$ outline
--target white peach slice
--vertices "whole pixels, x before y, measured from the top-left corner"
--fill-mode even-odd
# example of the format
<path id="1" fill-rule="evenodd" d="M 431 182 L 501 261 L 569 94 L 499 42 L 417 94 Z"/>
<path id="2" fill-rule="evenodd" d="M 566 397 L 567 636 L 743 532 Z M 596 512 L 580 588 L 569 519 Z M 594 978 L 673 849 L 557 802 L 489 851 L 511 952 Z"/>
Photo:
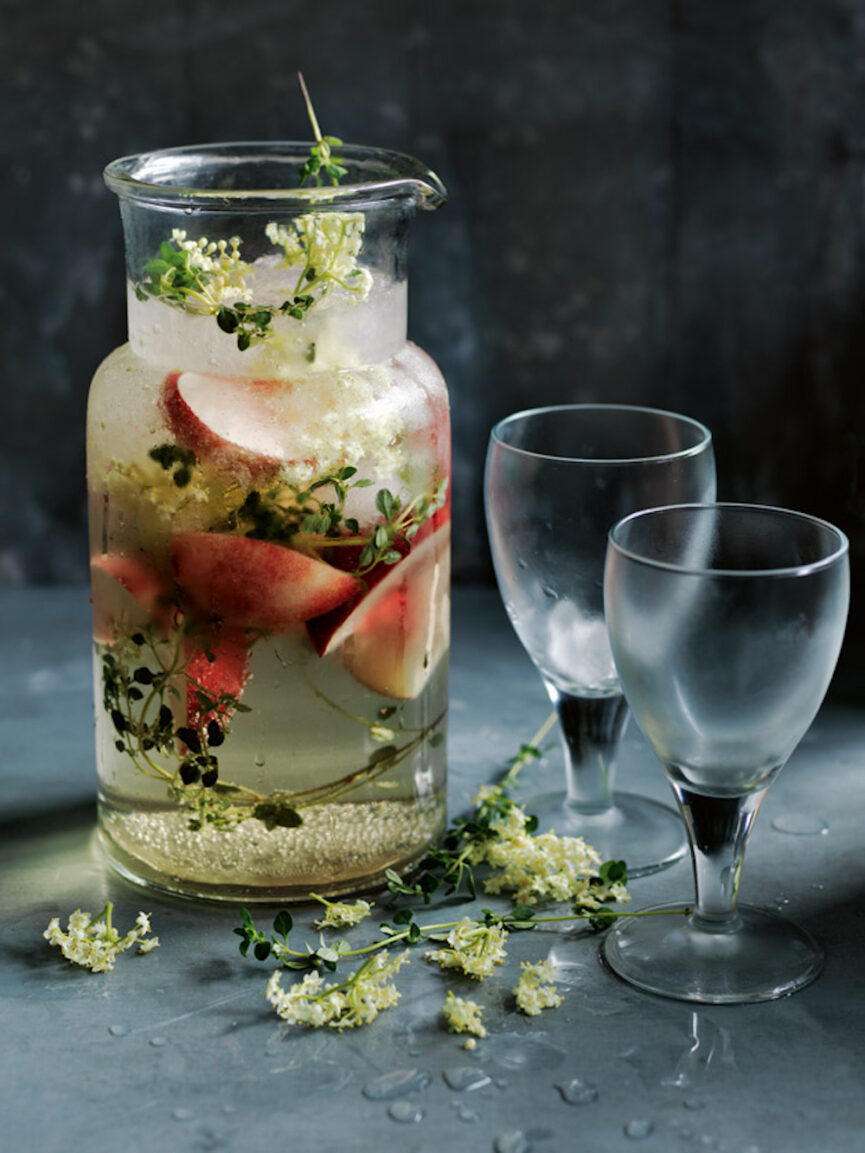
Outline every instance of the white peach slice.
<path id="1" fill-rule="evenodd" d="M 407 700 L 418 696 L 447 648 L 449 640 L 449 558 L 450 524 L 445 523 L 415 546 L 405 558 L 390 568 L 386 574 L 357 605 L 330 637 L 323 652 L 341 651 L 343 662 L 356 680 L 373 691 L 392 698 Z"/>
<path id="2" fill-rule="evenodd" d="M 283 419 L 275 404 L 276 389 L 287 387 L 277 382 L 234 379 L 191 372 L 170 373 L 163 383 L 160 404 L 168 425 L 178 444 L 195 452 L 197 457 L 226 466 L 241 464 L 256 471 L 270 471 L 277 468 L 283 455 L 281 428 Z"/>
<path id="3" fill-rule="evenodd" d="M 193 532 L 176 534 L 172 542 L 172 562 L 176 579 L 187 599 L 202 617 L 247 629 L 278 631 L 331 610 L 357 594 L 358 582 L 353 576 L 295 550 L 268 542 L 232 535 Z"/>
<path id="4" fill-rule="evenodd" d="M 216 717 L 227 719 L 232 715 L 231 704 L 217 705 L 215 709 L 202 704 L 204 700 L 217 703 L 223 695 L 239 700 L 249 677 L 250 648 L 251 644 L 248 634 L 242 629 L 215 627 L 199 640 L 190 636 L 186 642 L 187 663 L 184 671 L 188 679 L 186 724 L 193 728 Z"/>
<path id="5" fill-rule="evenodd" d="M 91 601 L 93 609 L 94 638 L 101 643 L 107 643 L 116 637 L 118 629 L 128 634 L 143 628 L 153 620 L 167 625 L 172 611 L 169 602 L 171 589 L 158 573 L 146 562 L 117 553 L 109 553 L 91 557 Z"/>

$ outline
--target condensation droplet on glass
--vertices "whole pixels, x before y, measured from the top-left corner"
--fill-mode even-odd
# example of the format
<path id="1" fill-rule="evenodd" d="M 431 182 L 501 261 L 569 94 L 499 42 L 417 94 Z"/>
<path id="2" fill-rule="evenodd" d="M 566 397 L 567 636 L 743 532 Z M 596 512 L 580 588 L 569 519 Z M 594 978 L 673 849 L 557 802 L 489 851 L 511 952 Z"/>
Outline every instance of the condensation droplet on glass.
<path id="1" fill-rule="evenodd" d="M 819 815 L 808 813 L 784 813 L 773 817 L 770 823 L 772 829 L 781 833 L 798 836 L 811 836 L 826 835 L 829 830 L 829 824 Z"/>
<path id="2" fill-rule="evenodd" d="M 411 1101 L 401 1100 L 397 1100 L 390 1105 L 387 1111 L 388 1115 L 391 1119 L 400 1123 L 408 1124 L 419 1123 L 424 1117 L 424 1110 L 419 1106 Z"/>
<path id="3" fill-rule="evenodd" d="M 652 1121 L 645 1119 L 633 1119 L 626 1123 L 623 1130 L 626 1137 L 630 1139 L 639 1140 L 647 1138 L 651 1135 L 654 1130 L 654 1125 Z"/>
<path id="4" fill-rule="evenodd" d="M 427 1087 L 432 1079 L 428 1072 L 413 1069 L 396 1071 L 382 1075 L 371 1080 L 362 1087 L 362 1094 L 370 1100 L 387 1100 L 403 1096 L 410 1093 L 419 1091 Z"/>
<path id="5" fill-rule="evenodd" d="M 472 1091 L 486 1086 L 491 1083 L 491 1079 L 484 1071 L 465 1066 L 444 1069 L 442 1075 L 449 1088 L 456 1091 Z"/>
<path id="6" fill-rule="evenodd" d="M 254 756 L 254 764 L 259 768 L 264 766 L 266 762 L 266 759 L 264 754 L 260 752 L 256 752 Z"/>
<path id="7" fill-rule="evenodd" d="M 514 1130 L 501 1133 L 494 1138 L 493 1147 L 495 1153 L 530 1153 L 532 1147 L 523 1130 Z"/>
<path id="8" fill-rule="evenodd" d="M 576 1106 L 584 1106 L 592 1103 L 598 1099 L 599 1091 L 595 1085 L 584 1082 L 578 1077 L 566 1082 L 559 1083 L 555 1086 L 566 1103 Z"/>
<path id="9" fill-rule="evenodd" d="M 126 1025 L 111 1025 L 107 1028 L 111 1035 L 119 1037 L 128 1035 L 130 1032 L 130 1027 Z"/>
<path id="10" fill-rule="evenodd" d="M 556 589 L 546 584 L 542 589 L 544 596 L 552 600 L 559 600 L 559 594 Z"/>

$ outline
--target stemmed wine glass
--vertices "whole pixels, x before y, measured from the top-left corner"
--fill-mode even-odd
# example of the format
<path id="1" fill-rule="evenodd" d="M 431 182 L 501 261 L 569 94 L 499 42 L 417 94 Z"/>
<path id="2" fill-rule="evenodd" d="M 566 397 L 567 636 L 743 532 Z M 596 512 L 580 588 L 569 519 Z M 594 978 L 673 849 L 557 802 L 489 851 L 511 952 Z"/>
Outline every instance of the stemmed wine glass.
<path id="1" fill-rule="evenodd" d="M 612 791 L 616 753 L 628 715 L 609 645 L 603 607 L 603 569 L 608 529 L 633 510 L 678 502 L 714 500 L 715 470 L 711 434 L 700 422 L 669 412 L 636 406 L 581 404 L 546 407 L 513 414 L 497 424 L 491 432 L 485 475 L 486 514 L 494 566 L 505 607 L 518 636 L 540 674 L 559 718 L 565 761 L 566 790 L 527 798 L 526 806 L 544 828 L 584 837 L 604 858 L 625 859 L 630 877 L 661 869 L 683 856 L 687 848 L 678 816 L 670 807 L 637 795 Z"/>
<path id="2" fill-rule="evenodd" d="M 611 530 L 606 563 L 605 604 L 612 649 L 630 708 L 662 764 L 676 796 L 688 835 L 696 883 L 696 904 L 688 916 L 649 915 L 623 919 L 604 941 L 604 955 L 611 968 L 630 983 L 666 997 L 708 1003 L 736 1003 L 769 1000 L 792 992 L 814 979 L 822 967 L 822 949 L 806 931 L 773 914 L 736 903 L 746 840 L 767 789 L 812 722 L 827 690 L 841 646 L 849 598 L 848 542 L 842 531 L 812 516 L 756 505 L 723 504 L 652 509 L 624 519 Z M 645 911 L 659 914 L 682 904 Z"/>

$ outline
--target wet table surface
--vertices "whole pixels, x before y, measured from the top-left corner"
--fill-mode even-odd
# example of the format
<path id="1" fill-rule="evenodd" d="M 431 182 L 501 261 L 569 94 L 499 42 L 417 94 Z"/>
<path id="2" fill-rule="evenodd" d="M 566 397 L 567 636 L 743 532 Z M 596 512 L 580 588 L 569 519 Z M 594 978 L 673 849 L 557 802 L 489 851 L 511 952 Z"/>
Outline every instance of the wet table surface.
<path id="1" fill-rule="evenodd" d="M 751 839 L 741 891 L 744 900 L 780 910 L 810 929 L 826 946 L 826 968 L 815 984 L 785 1000 L 750 1006 L 699 1007 L 641 994 L 612 977 L 598 962 L 597 938 L 583 929 L 512 934 L 507 963 L 482 985 L 456 980 L 423 961 L 419 949 L 398 976 L 402 1002 L 364 1029 L 303 1031 L 278 1022 L 263 997 L 271 966 L 240 958 L 232 929 L 238 922 L 236 910 L 177 901 L 139 890 L 107 871 L 93 842 L 94 782 L 87 598 L 84 589 L 24 589 L 0 591 L 1 748 L 0 781 L 0 1125 L 3 1149 L 170 1150 L 174 1152 L 265 1148 L 439 1150 L 555 1151 L 714 1150 L 724 1153 L 865 1150 L 865 1106 L 862 1089 L 865 1048 L 865 863 L 861 815 L 865 801 L 863 709 L 828 703 L 767 798 Z M 451 816 L 464 810 L 478 784 L 492 780 L 548 713 L 547 699 L 492 590 L 456 592 L 449 748 Z M 50 916 L 101 906 L 113 899 L 121 928 L 149 909 L 163 946 L 146 956 L 123 955 L 110 975 L 93 975 L 70 965 L 40 938 Z M 511 995 L 520 960 L 555 959 L 565 1005 L 531 1019 L 516 1013 Z M 483 1002 L 490 1036 L 469 1053 L 442 1027 L 439 1010 L 448 987 Z M 620 758 L 619 786 L 667 800 L 666 784 L 639 732 L 630 726 Z M 635 906 L 691 897 L 689 864 L 631 883 Z M 532 772 L 531 790 L 556 788 L 561 775 L 561 756 L 555 746 Z M 316 916 L 311 906 L 299 906 L 295 919 L 302 929 Z M 447 911 L 460 917 L 471 905 Z"/>

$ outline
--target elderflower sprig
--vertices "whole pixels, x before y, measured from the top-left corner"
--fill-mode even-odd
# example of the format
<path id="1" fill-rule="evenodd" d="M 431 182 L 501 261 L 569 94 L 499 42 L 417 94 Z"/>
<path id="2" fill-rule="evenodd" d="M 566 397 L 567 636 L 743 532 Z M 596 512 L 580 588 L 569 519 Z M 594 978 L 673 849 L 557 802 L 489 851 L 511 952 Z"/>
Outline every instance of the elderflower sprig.
<path id="1" fill-rule="evenodd" d="M 502 964 L 507 954 L 504 947 L 508 934 L 502 923 L 496 924 L 479 923 L 465 916 L 445 935 L 446 947 L 428 952 L 425 957 L 431 962 L 437 964 L 443 969 L 456 969 L 465 975 L 480 980 L 492 975 L 496 966 Z"/>
<path id="2" fill-rule="evenodd" d="M 117 955 L 137 944 L 139 953 L 146 953 L 159 946 L 158 937 L 143 938 L 151 932 L 150 915 L 143 912 L 139 913 L 134 927 L 122 937 L 112 923 L 113 903 L 109 901 L 101 912 L 95 916 L 78 908 L 69 917 L 66 931 L 61 929 L 59 918 L 52 918 L 42 935 L 52 946 L 60 948 L 66 960 L 95 972 L 107 972 L 113 970 Z"/>
<path id="3" fill-rule="evenodd" d="M 294 308 L 286 306 L 288 314 L 298 319 L 334 287 L 339 287 L 359 301 L 366 300 L 372 285 L 372 276 L 368 269 L 358 267 L 357 262 L 364 238 L 365 222 L 363 212 L 308 212 L 285 224 L 269 222 L 264 232 L 272 244 L 283 249 L 285 267 L 291 270 L 294 282 L 292 287 Z"/>
<path id="4" fill-rule="evenodd" d="M 327 1000 L 344 986 L 324 986 L 321 971 L 333 971 L 348 957 L 367 957 L 357 973 L 367 973 L 366 964 L 390 946 L 435 942 L 441 946 L 426 955 L 433 962 L 481 981 L 492 974 L 505 958 L 508 933 L 582 920 L 595 930 L 605 929 L 620 916 L 688 915 L 691 910 L 647 910 L 629 913 L 609 908 L 611 901 L 628 901 L 626 865 L 621 861 L 601 862 L 598 854 L 580 839 L 532 835 L 537 822 L 506 795 L 520 768 L 539 753 L 536 745 L 552 724 L 547 720 L 530 745 L 523 745 L 501 784 L 480 789 L 474 811 L 448 831 L 444 848 L 426 857 L 417 882 L 407 883 L 392 869 L 386 873 L 392 894 L 428 899 L 444 883 L 452 893 L 464 884 L 473 897 L 476 893 L 472 869 L 481 864 L 494 869 L 486 884 L 495 891 L 509 891 L 516 902 L 509 913 L 482 909 L 480 917 L 431 924 L 418 922 L 411 907 L 400 908 L 380 928 L 379 938 L 354 946 L 342 938 L 296 949 L 289 940 L 294 921 L 285 909 L 275 917 L 272 935 L 257 928 L 248 910 L 241 909 L 241 925 L 233 930 L 240 938 L 240 953 L 263 961 L 273 957 L 287 969 L 311 971 L 292 991 L 282 991 L 278 974 L 271 978 L 273 1004 L 286 1018 L 306 1025 L 327 1024 L 340 1018 L 340 1002 Z M 519 1008 L 530 1015 L 561 1002 L 552 980 L 555 971 L 547 962 L 526 966 L 514 993 Z M 448 999 L 443 1010 L 447 1020 L 468 1022 L 478 1006 Z M 535 905 L 541 900 L 570 900 L 571 912 L 550 915 L 538 913 Z M 315 1001 L 317 1008 L 302 1012 L 293 1006 Z M 312 895 L 326 906 L 343 904 Z M 331 925 L 326 915 L 315 927 Z"/>
<path id="5" fill-rule="evenodd" d="M 274 320 L 285 317 L 302 321 L 310 309 L 330 295 L 354 302 L 366 301 L 373 283 L 371 271 L 357 264 L 365 232 L 365 214 L 325 210 L 304 213 L 285 223 L 270 221 L 264 232 L 273 245 L 283 249 L 286 281 L 278 290 L 283 302 L 256 301 L 250 284 L 256 268 L 240 258 L 241 238 L 213 241 L 207 238 L 189 239 L 185 230 L 173 229 L 170 239 L 161 244 L 158 256 L 145 263 L 141 281 L 132 285 L 139 301 L 154 297 L 194 314 L 213 316 L 222 332 L 234 337 L 240 352 L 274 336 Z M 316 141 L 300 171 L 300 186 L 310 179 L 320 186 L 323 172 L 335 186 L 348 171 L 334 151 L 342 146 L 340 138 L 322 135 L 302 75 L 298 76 Z M 314 359 L 313 345 L 308 359 Z"/>
<path id="6" fill-rule="evenodd" d="M 312 1027 L 328 1026 L 340 1030 L 369 1023 L 376 1018 L 379 1012 L 396 1004 L 401 995 L 390 979 L 408 959 L 407 950 L 392 958 L 387 951 L 374 954 L 343 982 L 327 984 L 318 972 L 308 972 L 304 978 L 287 989 L 282 989 L 280 969 L 275 970 L 267 984 L 266 997 L 281 1018 L 290 1024 Z"/>
<path id="7" fill-rule="evenodd" d="M 370 914 L 374 903 L 359 899 L 353 902 L 331 902 L 317 893 L 310 893 L 310 897 L 325 906 L 325 914 L 322 918 L 314 922 L 314 927 L 319 929 L 335 927 L 348 927 L 356 925 Z"/>
<path id="8" fill-rule="evenodd" d="M 457 996 L 449 989 L 441 1011 L 450 1032 L 471 1034 L 475 1037 L 483 1038 L 487 1036 L 487 1031 L 482 1022 L 482 1008 L 475 1001 Z M 474 1043 L 470 1041 L 465 1045 L 474 1048 Z"/>
<path id="9" fill-rule="evenodd" d="M 512 991 L 514 995 L 518 1009 L 525 1014 L 532 1016 L 537 1015 L 544 1009 L 557 1007 L 563 1003 L 564 998 L 558 992 L 554 983 L 555 977 L 555 966 L 548 959 L 537 963 L 521 962 L 521 974 L 517 984 Z"/>
<path id="10" fill-rule="evenodd" d="M 159 256 L 144 264 L 144 278 L 136 290 L 139 297 L 145 299 L 148 295 L 160 298 L 194 313 L 214 316 L 226 302 L 248 301 L 250 293 L 245 281 L 250 265 L 240 258 L 240 237 L 234 236 L 228 240 L 210 241 L 205 237 L 190 241 L 185 230 L 174 228 L 168 241 L 162 243 Z"/>

